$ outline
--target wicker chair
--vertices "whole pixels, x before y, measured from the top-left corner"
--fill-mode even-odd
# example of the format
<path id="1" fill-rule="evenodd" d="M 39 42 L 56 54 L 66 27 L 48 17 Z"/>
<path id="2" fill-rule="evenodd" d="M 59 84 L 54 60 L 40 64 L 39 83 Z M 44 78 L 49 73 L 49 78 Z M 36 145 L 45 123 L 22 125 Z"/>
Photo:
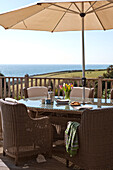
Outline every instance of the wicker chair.
<path id="1" fill-rule="evenodd" d="M 40 97 L 41 95 L 41 97 L 49 95 L 48 94 L 48 88 L 44 86 L 32 86 L 34 87 L 24 88 L 24 94 L 25 98 L 36 97 Z"/>
<path id="2" fill-rule="evenodd" d="M 73 89 L 72 89 L 70 94 L 70 98 L 73 97 L 82 97 L 82 95 L 83 87 L 73 87 Z M 94 98 L 94 88 L 85 88 L 85 98 Z"/>
<path id="3" fill-rule="evenodd" d="M 3 123 L 3 155 L 5 156 L 6 154 L 14 158 L 15 158 L 15 165 L 19 164 L 18 163 L 18 159 L 21 157 L 25 157 L 33 155 L 43 154 L 46 156 L 47 156 L 51 157 L 52 149 L 52 131 L 50 122 L 48 117 L 46 117 L 35 119 L 31 119 L 28 115 L 26 106 L 23 104 L 17 103 L 13 103 L 5 101 L 1 99 L 0 98 L 0 103 L 2 115 Z"/>
<path id="4" fill-rule="evenodd" d="M 31 87 L 22 89 L 24 90 L 24 94 L 25 98 L 36 97 L 45 97 L 46 96 L 47 98 L 48 92 L 48 88 L 44 86 L 35 86 Z M 28 109 L 29 116 L 33 118 L 37 117 L 38 114 L 39 116 L 38 111 L 36 115 L 36 112 L 35 111 L 29 110 Z"/>
<path id="5" fill-rule="evenodd" d="M 56 152 L 56 154 L 60 154 L 64 159 L 64 157 L 68 160 L 69 160 L 82 169 L 91 170 L 109 170 L 113 169 L 113 107 L 111 108 L 107 108 L 91 110 L 87 110 L 83 112 L 81 119 L 80 125 L 78 129 L 79 141 L 79 148 L 78 152 L 75 156 L 71 157 L 69 155 L 65 150 L 66 149 L 62 150 L 60 147 L 58 151 L 58 146 L 54 152 Z M 67 166 L 69 162 L 67 160 Z"/>

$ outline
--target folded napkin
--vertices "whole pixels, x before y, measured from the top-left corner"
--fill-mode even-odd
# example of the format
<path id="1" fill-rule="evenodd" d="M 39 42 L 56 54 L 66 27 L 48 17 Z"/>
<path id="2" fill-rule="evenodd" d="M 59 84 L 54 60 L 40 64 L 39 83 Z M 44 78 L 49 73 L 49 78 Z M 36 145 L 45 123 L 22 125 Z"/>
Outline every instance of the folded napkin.
<path id="1" fill-rule="evenodd" d="M 89 105 L 82 105 L 84 106 L 73 107 L 78 110 L 87 109 L 92 109 L 93 107 Z"/>

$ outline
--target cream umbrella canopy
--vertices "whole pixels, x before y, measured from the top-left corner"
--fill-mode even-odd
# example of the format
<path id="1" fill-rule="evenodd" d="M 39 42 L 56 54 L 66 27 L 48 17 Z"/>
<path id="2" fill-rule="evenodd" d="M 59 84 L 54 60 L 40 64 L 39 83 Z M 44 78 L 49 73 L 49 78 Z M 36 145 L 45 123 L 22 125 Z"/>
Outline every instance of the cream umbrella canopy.
<path id="1" fill-rule="evenodd" d="M 33 4 L 29 6 L 9 12 L 1 14 L 0 15 L 0 25 L 2 26 L 6 29 L 14 29 L 31 30 L 48 31 L 52 32 L 69 31 L 82 31 L 82 72 L 83 76 L 82 80 L 83 88 L 83 101 L 84 103 L 85 95 L 85 87 L 86 83 L 85 72 L 85 59 L 84 38 L 84 30 L 104 30 L 113 29 L 113 1 L 99 0 L 94 1 L 90 0 L 89 1 L 83 0 L 47 0 L 43 1 L 39 1 L 35 4 Z"/>

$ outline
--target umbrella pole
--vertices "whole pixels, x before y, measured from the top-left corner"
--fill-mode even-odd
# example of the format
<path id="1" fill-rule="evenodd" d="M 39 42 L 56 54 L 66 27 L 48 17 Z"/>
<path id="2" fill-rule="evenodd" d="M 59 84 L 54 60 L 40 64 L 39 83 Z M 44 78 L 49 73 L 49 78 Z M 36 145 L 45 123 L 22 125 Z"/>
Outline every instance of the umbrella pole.
<path id="1" fill-rule="evenodd" d="M 86 84 L 85 71 L 85 50 L 84 37 L 84 19 L 85 15 L 84 10 L 84 3 L 82 3 L 82 13 L 80 15 L 82 19 L 82 79 L 83 93 L 82 100 L 83 98 L 83 104 L 85 104 L 85 88 Z"/>

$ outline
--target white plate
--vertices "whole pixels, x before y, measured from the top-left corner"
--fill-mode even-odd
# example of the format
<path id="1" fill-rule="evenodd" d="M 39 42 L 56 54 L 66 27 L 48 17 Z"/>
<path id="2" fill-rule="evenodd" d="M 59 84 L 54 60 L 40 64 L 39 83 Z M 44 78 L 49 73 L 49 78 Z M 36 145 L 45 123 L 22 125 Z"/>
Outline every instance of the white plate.
<path id="1" fill-rule="evenodd" d="M 58 99 L 56 100 L 57 104 L 68 104 L 69 103 L 69 99 Z"/>

